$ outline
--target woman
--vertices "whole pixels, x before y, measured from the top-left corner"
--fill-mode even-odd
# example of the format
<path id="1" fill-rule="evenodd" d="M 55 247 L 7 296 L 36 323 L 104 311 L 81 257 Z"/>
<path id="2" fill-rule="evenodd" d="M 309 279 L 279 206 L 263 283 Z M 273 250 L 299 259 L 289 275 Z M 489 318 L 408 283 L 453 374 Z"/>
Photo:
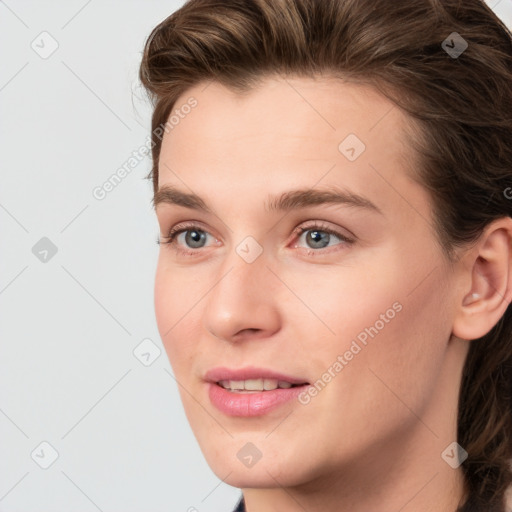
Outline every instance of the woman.
<path id="1" fill-rule="evenodd" d="M 154 302 L 158 327 L 178 384 L 187 417 L 209 465 L 220 479 L 244 491 L 237 511 L 390 511 L 504 512 L 512 474 L 512 216 L 512 35 L 482 0 L 428 0 L 191 0 L 153 29 L 145 45 L 139 76 L 154 102 L 152 141 L 154 203 L 161 233 Z"/>

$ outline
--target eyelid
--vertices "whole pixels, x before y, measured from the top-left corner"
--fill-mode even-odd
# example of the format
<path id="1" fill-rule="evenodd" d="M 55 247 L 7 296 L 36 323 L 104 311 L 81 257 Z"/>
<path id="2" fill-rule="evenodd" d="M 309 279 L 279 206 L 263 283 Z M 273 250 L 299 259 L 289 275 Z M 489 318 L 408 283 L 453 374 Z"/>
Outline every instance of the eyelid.
<path id="1" fill-rule="evenodd" d="M 344 231 L 347 231 L 350 235 L 344 235 L 341 228 L 333 228 L 329 226 L 331 225 L 325 223 L 325 221 L 309 221 L 305 224 L 301 224 L 293 230 L 293 233 L 299 236 L 305 231 L 314 230 L 325 232 L 335 236 L 345 241 L 350 242 L 355 242 L 357 237 L 350 231 L 344 227 Z"/>
<path id="2" fill-rule="evenodd" d="M 198 221 L 187 221 L 178 224 L 170 229 L 166 238 L 175 240 L 178 235 L 185 231 L 191 231 L 196 230 L 201 231 L 211 236 L 217 240 L 217 237 L 216 237 Z M 195 249 L 196 253 L 199 249 Z"/>

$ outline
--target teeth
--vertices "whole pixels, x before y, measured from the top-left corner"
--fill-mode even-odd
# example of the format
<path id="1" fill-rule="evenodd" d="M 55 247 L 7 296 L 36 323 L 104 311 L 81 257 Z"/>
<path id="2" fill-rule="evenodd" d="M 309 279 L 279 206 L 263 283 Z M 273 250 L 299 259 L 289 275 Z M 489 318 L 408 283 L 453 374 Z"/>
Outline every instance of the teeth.
<path id="1" fill-rule="evenodd" d="M 283 389 L 292 388 L 292 383 L 284 381 L 279 381 L 275 379 L 249 379 L 244 381 L 237 381 L 227 380 L 219 381 L 219 383 L 223 388 L 235 391 L 260 391 L 273 390 L 279 388 Z"/>
<path id="2" fill-rule="evenodd" d="M 241 383 L 244 384 L 245 390 L 252 391 L 260 391 L 264 390 L 264 380 L 262 379 L 250 379 L 243 382 Z"/>
<path id="3" fill-rule="evenodd" d="M 244 390 L 244 381 L 229 381 L 230 386 L 229 387 L 234 390 Z"/>

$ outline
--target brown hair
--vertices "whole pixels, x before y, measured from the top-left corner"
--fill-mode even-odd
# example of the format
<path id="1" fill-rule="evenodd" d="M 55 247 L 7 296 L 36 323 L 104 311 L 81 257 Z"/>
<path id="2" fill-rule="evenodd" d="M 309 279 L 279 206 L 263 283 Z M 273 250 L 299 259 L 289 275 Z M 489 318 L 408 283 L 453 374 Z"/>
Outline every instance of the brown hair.
<path id="1" fill-rule="evenodd" d="M 214 80 L 241 92 L 250 88 L 266 75 L 335 76 L 373 85 L 410 116 L 411 131 L 405 135 L 417 158 L 416 177 L 431 194 L 438 239 L 450 259 L 456 248 L 476 240 L 485 226 L 495 219 L 512 216 L 512 183 L 512 33 L 482 0 L 300 0 L 191 0 L 153 29 L 145 44 L 139 76 L 153 103 L 152 132 L 152 171 L 148 176 L 157 192 L 162 129 L 177 99 L 190 87 L 202 81 Z M 511 306 L 487 335 L 472 342 L 464 367 L 459 398 L 458 423 L 458 442 L 469 454 L 463 465 L 467 495 L 458 512 L 505 512 L 504 495 L 512 479 L 512 311 Z M 464 40 L 468 45 L 461 55 L 455 55 L 449 50 Z"/>

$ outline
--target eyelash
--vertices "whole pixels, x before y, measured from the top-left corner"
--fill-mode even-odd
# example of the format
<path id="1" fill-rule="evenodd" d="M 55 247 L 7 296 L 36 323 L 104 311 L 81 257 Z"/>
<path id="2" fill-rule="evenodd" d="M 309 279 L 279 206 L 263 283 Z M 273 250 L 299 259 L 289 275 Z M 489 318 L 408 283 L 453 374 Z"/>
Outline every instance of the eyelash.
<path id="1" fill-rule="evenodd" d="M 180 233 L 188 231 L 200 231 L 206 233 L 208 232 L 197 225 L 192 223 L 188 224 L 186 223 L 171 229 L 168 234 L 165 241 L 161 241 L 158 237 L 156 243 L 160 245 L 168 245 L 179 254 L 190 256 L 197 256 L 202 248 L 194 249 L 184 249 L 176 248 L 176 238 Z M 355 240 L 344 235 L 319 222 L 313 224 L 299 227 L 294 230 L 294 233 L 298 239 L 305 231 L 318 231 L 332 235 L 338 238 L 343 242 L 347 244 L 352 244 Z M 323 249 L 328 249 L 326 248 L 316 249 L 307 247 L 308 255 L 318 253 L 324 253 Z"/>

